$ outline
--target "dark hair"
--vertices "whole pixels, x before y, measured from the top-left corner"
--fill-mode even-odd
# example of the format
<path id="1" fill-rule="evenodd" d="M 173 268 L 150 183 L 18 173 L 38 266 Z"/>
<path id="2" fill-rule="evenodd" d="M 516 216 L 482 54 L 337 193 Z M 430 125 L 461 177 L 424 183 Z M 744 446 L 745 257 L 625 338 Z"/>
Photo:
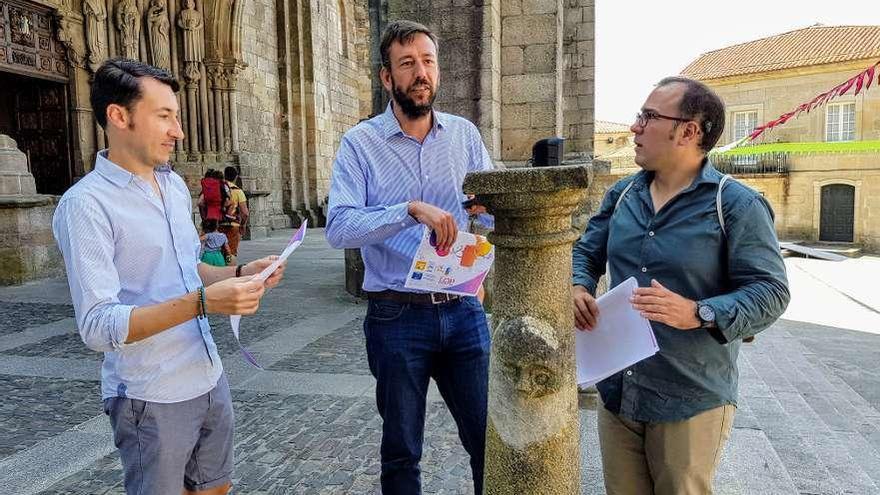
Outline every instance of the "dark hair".
<path id="1" fill-rule="evenodd" d="M 215 174 L 215 170 L 211 168 L 208 168 L 205 173 L 204 176 L 204 178 L 214 178 Z"/>
<path id="2" fill-rule="evenodd" d="M 202 229 L 204 233 L 217 231 L 218 227 L 219 227 L 218 220 L 211 218 L 202 220 Z"/>
<path id="3" fill-rule="evenodd" d="M 403 20 L 399 20 L 388 23 L 382 35 L 380 46 L 380 52 L 382 65 L 388 69 L 391 69 L 390 52 L 390 47 L 395 42 L 402 44 L 406 44 L 411 42 L 416 34 L 422 33 L 429 37 L 436 47 L 438 47 L 438 39 L 435 33 L 422 24 L 413 21 Z"/>
<path id="4" fill-rule="evenodd" d="M 176 94 L 180 87 L 178 81 L 166 70 L 137 61 L 123 58 L 113 58 L 105 61 L 95 73 L 90 88 L 90 101 L 96 120 L 102 128 L 107 129 L 107 107 L 112 104 L 120 105 L 131 111 L 134 105 L 142 96 L 139 78 L 150 77 L 170 87 Z"/>
<path id="5" fill-rule="evenodd" d="M 715 146 L 722 134 L 725 124 L 725 109 L 723 101 L 713 90 L 701 82 L 688 78 L 679 76 L 665 77 L 658 83 L 657 87 L 678 83 L 685 85 L 686 87 L 679 106 L 680 117 L 697 120 L 703 135 L 699 145 L 702 151 L 707 153 Z"/>
<path id="6" fill-rule="evenodd" d="M 223 173 L 226 180 L 230 182 L 234 182 L 239 174 L 237 169 L 233 166 L 226 166 Z"/>

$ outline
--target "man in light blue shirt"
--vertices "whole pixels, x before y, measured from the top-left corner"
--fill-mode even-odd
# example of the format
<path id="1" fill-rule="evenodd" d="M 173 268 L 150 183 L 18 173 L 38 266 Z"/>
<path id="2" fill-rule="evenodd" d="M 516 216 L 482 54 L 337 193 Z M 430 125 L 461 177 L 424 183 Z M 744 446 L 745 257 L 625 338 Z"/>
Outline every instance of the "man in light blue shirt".
<path id="1" fill-rule="evenodd" d="M 272 256 L 238 267 L 213 267 L 199 262 L 199 237 L 191 218 L 191 196 L 183 180 L 166 165 L 177 141 L 183 139 L 175 93 L 179 85 L 167 71 L 126 59 L 110 59 L 98 69 L 91 87 L 91 101 L 97 121 L 105 130 L 110 148 L 97 154 L 95 168 L 62 196 L 55 213 L 52 228 L 64 258 L 80 336 L 89 348 L 105 353 L 102 369 L 102 397 L 123 462 L 126 492 L 140 494 L 227 493 L 231 485 L 233 420 L 230 392 L 205 313 L 254 314 L 266 287 L 276 286 L 283 276 L 283 266 L 264 283 L 249 279 L 272 262 Z"/>
<path id="2" fill-rule="evenodd" d="M 383 423 L 381 450 L 381 484 L 384 495 L 421 494 L 419 465 L 422 452 L 426 397 L 430 377 L 434 379 L 458 426 L 461 442 L 470 456 L 475 492 L 482 493 L 488 376 L 489 334 L 482 305 L 476 298 L 410 291 L 403 285 L 425 228 L 435 231 L 439 248 L 451 247 L 459 230 L 466 230 L 468 213 L 486 213 L 482 207 L 463 210 L 462 182 L 468 172 L 492 169 L 492 163 L 475 126 L 463 118 L 432 111 L 438 80 L 437 37 L 423 25 L 407 21 L 390 22 L 381 40 L 382 67 L 380 76 L 392 100 L 384 113 L 356 126 L 343 136 L 333 169 L 326 236 L 334 248 L 361 248 L 365 266 L 364 288 L 369 300 L 364 326 L 370 371 L 377 380 L 376 401 Z"/>

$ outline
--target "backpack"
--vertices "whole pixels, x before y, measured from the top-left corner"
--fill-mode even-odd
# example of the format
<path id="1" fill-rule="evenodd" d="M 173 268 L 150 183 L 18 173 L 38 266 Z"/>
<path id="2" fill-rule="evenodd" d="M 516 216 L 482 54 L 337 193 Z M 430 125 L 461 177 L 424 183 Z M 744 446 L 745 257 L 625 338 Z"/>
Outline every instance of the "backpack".
<path id="1" fill-rule="evenodd" d="M 241 224 L 240 203 L 230 201 L 230 203 L 224 211 L 224 223 L 227 224 L 236 223 Z M 231 201 L 233 195 L 233 191 L 241 189 L 237 185 L 226 182 L 223 184 L 228 190 L 228 196 Z"/>
<path id="2" fill-rule="evenodd" d="M 223 188 L 219 180 L 210 177 L 201 179 L 202 193 L 206 210 L 205 219 L 212 219 L 221 220 L 221 212 L 224 202 Z"/>

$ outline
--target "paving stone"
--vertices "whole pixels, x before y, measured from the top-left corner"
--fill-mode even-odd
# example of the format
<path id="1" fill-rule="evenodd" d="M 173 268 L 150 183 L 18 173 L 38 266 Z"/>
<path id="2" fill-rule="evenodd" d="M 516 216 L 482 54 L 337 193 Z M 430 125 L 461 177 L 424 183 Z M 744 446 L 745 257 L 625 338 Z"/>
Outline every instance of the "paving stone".
<path id="1" fill-rule="evenodd" d="M 0 323 L 0 336 L 6 335 L 40 325 L 49 323 L 74 316 L 74 311 L 72 305 L 22 302 L 3 302 L 2 319 Z"/>
<path id="2" fill-rule="evenodd" d="M 35 377 L 20 377 L 0 374 L 0 395 L 3 399 L 0 403 L 0 458 L 6 457 L 34 445 L 42 440 L 55 436 L 101 413 L 100 390 L 98 381 L 64 380 L 57 380 Z"/>
<path id="3" fill-rule="evenodd" d="M 350 324 L 334 332 L 316 340 L 290 356 L 272 365 L 270 369 L 276 371 L 286 371 L 320 373 L 336 373 L 370 375 L 366 354 L 363 331 L 363 319 L 359 318 Z"/>
<path id="4" fill-rule="evenodd" d="M 4 351 L 0 354 L 31 357 L 86 359 L 98 362 L 103 360 L 103 353 L 94 351 L 88 348 L 83 342 L 78 333 L 68 333 L 51 337 L 42 341 L 29 344 Z"/>
<path id="5" fill-rule="evenodd" d="M 289 396 L 241 391 L 233 391 L 236 420 L 235 473 L 234 477 L 235 493 L 246 494 L 296 493 L 337 494 L 349 493 L 354 494 L 374 493 L 378 486 L 379 465 L 380 421 L 372 400 L 365 398 L 344 398 L 316 395 Z M 426 493 L 449 494 L 465 494 L 473 492 L 467 455 L 460 445 L 454 421 L 443 403 L 429 403 L 427 414 L 425 449 L 422 462 L 423 480 L 427 480 Z M 94 462 L 89 468 L 59 482 L 42 494 L 83 495 L 101 493 L 121 493 L 121 470 L 117 453 Z"/>
<path id="6" fill-rule="evenodd" d="M 264 311 L 255 315 L 243 317 L 240 326 L 240 335 L 242 344 L 247 347 L 251 344 L 267 338 L 290 324 L 292 320 L 298 317 L 294 312 Z M 221 357 L 233 355 L 237 356 L 240 352 L 231 329 L 228 316 L 222 315 L 209 315 L 209 322 L 211 327 L 212 335 Z"/>
<path id="7" fill-rule="evenodd" d="M 235 388 L 233 392 L 237 420 L 235 494 L 378 494 L 380 422 L 374 403 L 362 336 L 363 305 L 341 292 L 342 256 L 334 251 L 306 246 L 302 249 L 288 266 L 289 283 L 267 293 L 259 313 L 243 319 L 242 334 L 245 345 L 256 349 L 272 372 L 266 374 L 248 367 L 236 376 L 241 363 L 226 316 L 210 316 L 214 334 Z M 740 359 L 740 397 L 733 435 L 718 473 L 716 492 L 723 495 L 874 494 L 880 477 L 880 360 L 880 335 L 782 320 L 760 335 L 754 344 L 743 346 Z M 7 322 L 28 321 L 40 326 L 73 315 L 61 296 L 33 297 L 34 304 L 0 290 L 0 300 L 17 301 L 0 310 L 0 359 L 8 365 L 3 371 L 22 375 L 0 375 L 0 392 L 6 401 L 0 408 L 0 458 L 6 458 L 100 415 L 98 381 L 70 379 L 87 376 L 76 366 L 89 366 L 97 378 L 99 354 L 87 350 L 75 332 L 37 331 L 31 339 Z M 469 459 L 460 445 L 454 422 L 440 400 L 429 402 L 423 462 L 423 491 L 427 494 L 472 494 Z M 88 459 L 88 466 L 41 492 L 47 495 L 123 494 L 122 475 L 117 452 L 105 457 Z M 604 494 L 594 410 L 582 410 L 582 494 Z M 247 242 L 242 246 L 255 255 L 278 253 L 289 235 L 277 240 Z M 60 378 L 40 378 L 35 368 L 43 369 Z M 278 387 L 285 380 L 305 386 Z"/>

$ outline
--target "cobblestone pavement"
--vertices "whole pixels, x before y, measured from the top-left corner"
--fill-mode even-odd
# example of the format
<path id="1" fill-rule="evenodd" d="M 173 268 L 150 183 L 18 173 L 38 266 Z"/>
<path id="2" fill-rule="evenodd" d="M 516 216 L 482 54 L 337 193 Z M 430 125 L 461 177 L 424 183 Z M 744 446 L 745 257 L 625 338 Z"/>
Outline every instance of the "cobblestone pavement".
<path id="1" fill-rule="evenodd" d="M 210 321 L 231 384 L 236 415 L 235 494 L 373 494 L 378 493 L 380 421 L 374 407 L 373 382 L 366 364 L 362 328 L 365 305 L 343 293 L 343 253 L 327 248 L 321 230 L 313 230 L 289 263 L 285 284 L 267 294 L 258 314 L 242 320 L 242 340 L 267 369 L 259 372 L 241 360 L 226 317 L 212 316 Z M 858 331 L 793 321 L 781 321 L 743 348 L 740 363 L 740 401 L 732 435 L 717 475 L 717 494 L 880 494 L 880 357 L 880 313 L 865 292 L 840 293 L 839 304 L 860 297 Z M 0 492 L 17 494 L 123 494 L 121 466 L 99 398 L 100 354 L 88 350 L 79 340 L 64 282 L 58 279 L 0 290 L 0 420 Z M 469 461 L 457 438 L 455 423 L 434 389 L 429 396 L 422 477 L 425 494 L 472 494 Z M 595 425 L 595 401 L 584 400 L 581 412 L 582 494 L 604 494 Z M 280 232 L 268 239 L 242 243 L 242 260 L 280 252 L 290 233 Z M 799 263 L 788 271 L 798 285 L 797 299 L 802 297 L 805 273 L 817 274 L 827 266 Z M 811 293 L 822 301 L 837 301 L 826 284 Z M 846 306 L 830 305 L 827 312 L 850 315 Z M 844 264 L 836 267 L 866 276 L 863 269 Z M 809 314 L 809 308 L 794 309 L 793 316 Z"/>
<path id="2" fill-rule="evenodd" d="M 3 309 L 3 323 L 0 327 L 0 336 L 20 331 L 24 329 L 40 325 L 67 318 L 74 317 L 73 305 L 39 303 L 17 302 L 8 302 Z"/>

